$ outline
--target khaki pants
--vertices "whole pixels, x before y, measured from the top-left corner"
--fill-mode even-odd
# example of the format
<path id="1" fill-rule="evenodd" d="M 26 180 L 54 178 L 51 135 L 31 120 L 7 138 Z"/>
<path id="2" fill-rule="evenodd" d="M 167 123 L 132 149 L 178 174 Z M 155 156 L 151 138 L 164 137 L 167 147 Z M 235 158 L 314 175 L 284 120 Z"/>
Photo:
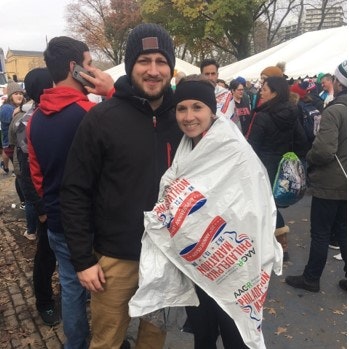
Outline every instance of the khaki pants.
<path id="1" fill-rule="evenodd" d="M 135 261 L 131 261 L 102 256 L 99 261 L 104 273 L 106 280 L 103 292 L 92 293 L 91 298 L 92 338 L 89 349 L 119 349 L 126 336 L 127 331 L 130 320 L 128 313 L 128 302 L 135 293 L 138 286 L 138 277 L 139 263 Z M 153 325 L 147 322 L 140 320 L 136 345 L 136 349 L 162 349 L 166 338 L 166 333 Z"/>

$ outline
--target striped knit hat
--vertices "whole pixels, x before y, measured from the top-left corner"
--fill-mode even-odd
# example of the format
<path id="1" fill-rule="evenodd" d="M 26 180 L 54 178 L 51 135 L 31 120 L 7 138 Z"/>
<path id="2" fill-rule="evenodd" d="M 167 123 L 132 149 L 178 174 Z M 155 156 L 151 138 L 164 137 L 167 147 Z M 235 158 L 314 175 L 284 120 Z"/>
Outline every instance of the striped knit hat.
<path id="1" fill-rule="evenodd" d="M 340 84 L 346 87 L 347 87 L 347 60 L 344 60 L 336 69 L 334 75 L 339 82 L 340 82 Z"/>

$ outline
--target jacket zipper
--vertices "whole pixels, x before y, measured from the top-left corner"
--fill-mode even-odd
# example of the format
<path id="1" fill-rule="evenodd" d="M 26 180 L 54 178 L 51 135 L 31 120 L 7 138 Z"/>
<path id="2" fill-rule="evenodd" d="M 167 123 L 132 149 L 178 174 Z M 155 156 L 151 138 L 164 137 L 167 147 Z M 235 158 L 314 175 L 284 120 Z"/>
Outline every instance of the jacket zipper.
<path id="1" fill-rule="evenodd" d="M 172 151 L 171 145 L 168 141 L 167 144 L 167 165 L 169 169 L 171 165 L 171 149 Z"/>
<path id="2" fill-rule="evenodd" d="M 157 127 L 157 120 L 156 116 L 154 116 L 152 117 L 154 129 L 155 128 Z"/>

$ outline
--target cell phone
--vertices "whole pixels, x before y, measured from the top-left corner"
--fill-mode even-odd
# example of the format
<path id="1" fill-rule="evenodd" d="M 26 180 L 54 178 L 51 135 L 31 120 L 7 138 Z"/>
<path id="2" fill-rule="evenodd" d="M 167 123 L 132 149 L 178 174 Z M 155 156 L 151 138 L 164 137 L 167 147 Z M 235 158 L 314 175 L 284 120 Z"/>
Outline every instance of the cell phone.
<path id="1" fill-rule="evenodd" d="M 80 72 L 82 72 L 94 77 L 93 74 L 88 71 L 81 66 L 77 64 L 74 65 L 72 76 L 73 74 L 73 78 L 80 82 L 83 86 L 88 86 L 92 88 L 96 87 L 90 82 L 83 78 L 80 74 Z"/>

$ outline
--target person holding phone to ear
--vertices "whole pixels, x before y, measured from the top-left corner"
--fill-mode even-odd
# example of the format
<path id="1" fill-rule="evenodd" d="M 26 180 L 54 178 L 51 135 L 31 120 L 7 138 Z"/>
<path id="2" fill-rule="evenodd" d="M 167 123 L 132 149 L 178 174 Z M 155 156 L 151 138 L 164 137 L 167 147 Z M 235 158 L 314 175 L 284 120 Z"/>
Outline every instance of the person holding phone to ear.
<path id="1" fill-rule="evenodd" d="M 92 83 L 84 78 L 83 77 L 80 73 L 83 73 L 88 75 L 92 77 L 94 77 L 94 75 L 90 72 L 82 67 L 78 64 L 75 64 L 73 70 L 73 78 L 81 83 L 84 87 L 87 86 L 93 88 L 95 87 Z"/>
<path id="2" fill-rule="evenodd" d="M 87 97 L 88 93 L 111 96 L 114 91 L 112 77 L 92 66 L 92 58 L 86 43 L 64 36 L 52 38 L 43 54 L 47 67 L 55 85 L 53 88 L 45 89 L 40 98 L 40 103 L 29 122 L 27 128 L 27 135 L 31 175 L 36 190 L 43 199 L 47 216 L 48 237 L 50 245 L 56 256 L 61 286 L 62 312 L 62 317 L 66 341 L 64 345 L 64 349 L 88 349 L 89 327 L 86 310 L 87 291 L 80 284 L 70 259 L 70 252 L 66 243 L 61 219 L 60 190 L 67 155 L 76 131 L 85 114 L 96 104 L 89 101 Z M 79 71 L 82 78 L 86 78 L 94 87 L 89 86 L 76 79 L 74 72 L 78 64 L 94 76 Z"/>

